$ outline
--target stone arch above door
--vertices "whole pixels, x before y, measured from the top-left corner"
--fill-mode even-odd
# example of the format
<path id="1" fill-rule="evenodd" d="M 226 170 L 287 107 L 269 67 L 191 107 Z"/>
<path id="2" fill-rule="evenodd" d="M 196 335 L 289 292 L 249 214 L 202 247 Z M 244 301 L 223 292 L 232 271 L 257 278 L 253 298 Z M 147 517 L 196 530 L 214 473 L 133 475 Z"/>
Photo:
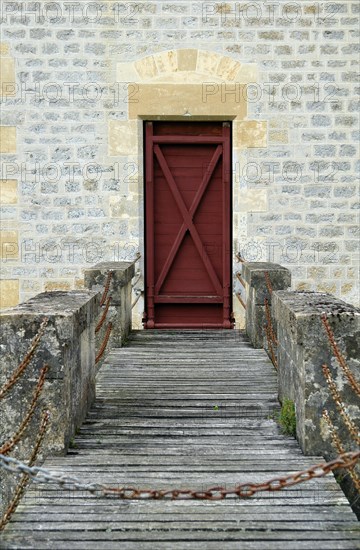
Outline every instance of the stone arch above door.
<path id="1" fill-rule="evenodd" d="M 133 155 L 138 142 L 138 120 L 170 118 L 174 120 L 194 120 L 209 119 L 233 120 L 233 149 L 240 149 L 267 146 L 267 124 L 264 120 L 247 120 L 247 84 L 257 82 L 258 77 L 256 64 L 243 64 L 232 58 L 215 52 L 193 49 L 179 49 L 166 51 L 142 58 L 137 61 L 125 63 L 117 63 L 116 78 L 118 83 L 124 83 L 124 92 L 127 96 L 127 120 L 109 120 L 109 156 L 122 156 Z"/>

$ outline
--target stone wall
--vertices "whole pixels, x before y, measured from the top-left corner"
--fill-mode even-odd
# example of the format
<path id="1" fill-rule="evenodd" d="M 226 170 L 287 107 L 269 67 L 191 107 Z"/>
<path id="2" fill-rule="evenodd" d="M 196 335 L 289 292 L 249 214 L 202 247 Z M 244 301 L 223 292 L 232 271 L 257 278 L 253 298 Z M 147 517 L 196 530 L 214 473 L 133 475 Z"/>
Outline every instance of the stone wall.
<path id="1" fill-rule="evenodd" d="M 46 320 L 46 325 L 34 355 L 16 382 L 0 400 L 0 446 L 10 439 L 19 429 L 30 408 L 41 370 L 44 366 L 48 366 L 44 385 L 32 416 L 20 440 L 11 451 L 10 455 L 25 461 L 29 459 L 37 437 L 41 417 L 45 408 L 50 412 L 50 419 L 39 457 L 40 461 L 49 454 L 65 453 L 95 398 L 95 378 L 97 370 L 112 347 L 118 347 L 124 344 L 131 329 L 132 291 L 131 283 L 135 272 L 134 262 L 103 262 L 85 271 L 85 283 L 89 290 L 47 292 L 38 295 L 24 303 L 0 312 L 0 348 L 1 352 L 0 389 L 10 379 L 27 353 L 42 322 Z M 15 489 L 14 476 L 2 471 L 0 479 L 0 518 Z M 107 300 L 101 308 L 109 271 L 112 275 L 108 286 L 107 299 L 110 298 L 110 306 L 101 329 L 97 333 L 97 327 L 104 314 Z M 114 325 L 103 355 L 97 360 L 109 322 Z"/>
<path id="2" fill-rule="evenodd" d="M 251 262 L 244 263 L 242 269 L 243 277 L 247 285 L 246 300 L 245 323 L 245 330 L 252 344 L 256 348 L 263 348 L 268 351 L 267 337 L 264 327 L 267 323 L 265 307 L 265 299 L 268 303 L 269 311 L 271 315 L 272 295 L 272 290 L 287 289 L 291 286 L 291 272 L 286 268 L 278 264 L 267 263 L 263 262 Z M 273 319 L 274 329 L 276 333 L 276 325 Z"/>
<path id="3" fill-rule="evenodd" d="M 359 379 L 360 371 L 359 345 L 360 339 L 360 311 L 352 306 L 325 293 L 277 291 L 273 294 L 272 312 L 277 323 L 279 379 L 279 397 L 282 402 L 285 397 L 292 400 L 296 403 L 297 425 L 297 437 L 305 454 L 322 454 L 331 452 L 331 444 L 328 431 L 324 425 L 322 414 L 324 407 L 341 425 L 341 437 L 345 444 L 351 446 L 351 437 L 342 421 L 330 392 L 322 370 L 322 365 L 326 364 L 330 369 L 341 394 L 348 414 L 360 425 L 360 415 L 359 398 L 351 387 L 349 381 L 338 364 L 321 319 L 322 314 L 326 314 L 335 339 L 350 369 L 354 374 L 355 380 Z"/>
<path id="4" fill-rule="evenodd" d="M 291 269 L 294 289 L 329 291 L 355 304 L 357 300 L 358 195 L 357 190 L 359 118 L 357 59 L 358 47 L 359 5 L 356 0 L 337 2 L 248 2 L 240 0 L 225 2 L 172 1 L 102 2 L 34 2 L 27 0 L 20 2 L 2 2 L 1 85 L 2 126 L 0 130 L 1 172 L 1 203 L 2 307 L 9 307 L 42 291 L 79 289 L 84 287 L 84 269 L 95 262 L 130 260 L 143 248 L 143 199 L 142 118 L 167 117 L 190 120 L 217 117 L 233 120 L 233 248 L 248 260 L 278 262 Z M 153 99 L 172 92 L 160 103 Z"/>
<path id="5" fill-rule="evenodd" d="M 132 280 L 135 274 L 135 270 L 134 263 L 124 262 L 102 262 L 89 269 L 85 270 L 85 283 L 86 287 L 92 290 L 98 290 L 103 295 L 110 271 L 112 274 L 109 280 L 110 282 L 106 300 L 102 307 L 108 310 L 103 326 L 96 335 L 95 344 L 96 349 L 99 350 L 107 329 L 109 321 L 113 326 L 107 349 L 108 352 L 112 347 L 121 347 L 126 341 L 132 327 Z M 110 297 L 109 307 L 107 309 L 107 301 Z"/>
<path id="6" fill-rule="evenodd" d="M 360 356 L 359 352 L 360 332 L 360 310 L 330 295 L 323 293 L 275 291 L 273 295 L 272 312 L 277 324 L 279 398 L 281 402 L 287 398 L 295 402 L 296 416 L 296 436 L 304 453 L 310 455 L 321 455 L 330 460 L 339 454 L 340 449 L 333 445 L 331 431 L 336 433 L 344 451 L 358 450 L 360 429 L 360 406 L 359 397 L 344 369 L 340 366 L 321 317 L 325 315 L 333 339 L 358 388 L 360 387 Z M 360 504 L 356 487 L 347 472 L 342 476 L 344 488 L 350 500 L 355 506 L 357 513 L 360 513 Z M 334 398 L 323 371 L 323 365 L 327 366 L 337 394 Z M 327 411 L 331 424 L 323 416 L 323 410 Z M 355 471 L 360 475 L 360 468 L 358 464 Z M 353 425 L 352 433 L 348 428 Z"/>
<path id="7" fill-rule="evenodd" d="M 10 379 L 25 356 L 43 320 L 48 319 L 44 333 L 33 357 L 22 374 L 1 400 L 0 441 L 1 445 L 12 437 L 19 429 L 30 408 L 41 369 L 48 364 L 45 383 L 32 416 L 24 434 L 11 452 L 11 456 L 25 461 L 29 459 L 34 446 L 39 428 L 40 419 L 44 408 L 50 412 L 49 426 L 40 451 L 40 460 L 48 454 L 63 454 L 67 449 L 72 438 L 84 419 L 87 412 L 95 397 L 95 345 L 94 332 L 96 320 L 98 316 L 100 294 L 96 291 L 83 291 L 42 293 L 22 304 L 6 310 L 0 314 L 0 343 L 1 355 L 0 388 Z M 0 489 L 0 513 L 4 508 L 14 488 L 14 477 L 2 471 Z"/>

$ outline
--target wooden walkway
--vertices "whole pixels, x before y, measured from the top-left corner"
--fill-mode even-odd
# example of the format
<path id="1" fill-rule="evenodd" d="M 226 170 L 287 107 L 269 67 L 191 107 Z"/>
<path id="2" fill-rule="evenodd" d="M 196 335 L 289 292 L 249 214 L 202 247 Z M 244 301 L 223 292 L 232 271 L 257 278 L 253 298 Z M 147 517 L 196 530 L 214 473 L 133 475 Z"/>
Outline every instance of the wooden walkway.
<path id="1" fill-rule="evenodd" d="M 104 482 L 113 485 L 129 484 L 158 488 L 188 487 L 201 489 L 220 484 L 229 488 L 243 481 L 263 481 L 277 475 L 306 468 L 323 459 L 316 457 L 304 457 L 294 439 L 281 435 L 275 422 L 269 417 L 278 409 L 276 373 L 263 350 L 254 350 L 239 331 L 161 332 L 142 331 L 131 334 L 129 346 L 111 353 L 98 376 L 97 400 L 67 456 L 47 459 L 44 465 L 48 469 L 70 473 L 83 480 Z M 280 492 L 266 493 L 244 500 L 227 498 L 223 501 L 118 501 L 94 497 L 84 492 L 65 491 L 49 486 L 32 486 L 4 532 L 0 544 L 1 549 L 103 550 L 129 549 L 168 550 L 199 549 L 207 550 L 360 549 L 360 526 L 334 478 L 330 475 Z"/>

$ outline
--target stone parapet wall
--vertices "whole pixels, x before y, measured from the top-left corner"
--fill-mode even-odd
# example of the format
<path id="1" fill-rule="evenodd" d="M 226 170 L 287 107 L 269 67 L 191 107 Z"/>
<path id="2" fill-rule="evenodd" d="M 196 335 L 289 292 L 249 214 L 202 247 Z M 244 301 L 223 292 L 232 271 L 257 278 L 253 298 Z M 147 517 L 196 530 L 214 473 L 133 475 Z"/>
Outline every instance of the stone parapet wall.
<path id="1" fill-rule="evenodd" d="M 288 399 L 294 403 L 296 419 L 296 437 L 305 455 L 323 456 L 329 461 L 343 452 L 358 450 L 360 441 L 360 310 L 327 293 L 289 290 L 291 279 L 289 271 L 281 266 L 267 263 L 243 263 L 242 276 L 246 283 L 246 331 L 254 347 L 264 347 L 278 371 L 278 396 L 281 403 Z M 346 472 L 340 475 L 339 480 L 355 512 L 360 516 L 358 484 L 350 474 Z M 354 475 L 360 480 L 360 466 L 356 465 Z M 269 332 L 269 326 L 274 335 L 273 341 Z M 268 305 L 266 312 L 265 301 Z"/>
<path id="2" fill-rule="evenodd" d="M 22 437 L 11 452 L 12 457 L 28 460 L 36 440 L 41 416 L 44 408 L 50 412 L 49 426 L 40 451 L 40 459 L 50 454 L 63 454 L 67 449 L 72 438 L 84 419 L 87 412 L 95 397 L 95 357 L 94 332 L 96 319 L 98 315 L 100 294 L 96 291 L 83 291 L 42 293 L 22 304 L 4 311 L 0 315 L 0 345 L 1 353 L 0 388 L 10 379 L 27 352 L 44 318 L 48 319 L 43 335 L 33 357 L 23 373 L 0 401 L 1 420 L 0 425 L 0 446 L 16 433 L 29 410 L 41 369 L 48 364 L 45 382 L 33 415 Z M 14 477 L 2 472 L 0 485 L 2 500 L 0 507 L 4 507 L 12 492 L 15 481 Z"/>
<path id="3" fill-rule="evenodd" d="M 341 438 L 346 446 L 351 446 L 352 440 L 346 426 L 342 424 L 340 416 L 322 370 L 322 365 L 327 365 L 337 385 L 348 414 L 360 427 L 360 401 L 338 363 L 321 318 L 325 313 L 337 344 L 350 369 L 360 385 L 360 360 L 359 353 L 360 331 L 360 311 L 352 306 L 330 295 L 324 293 L 277 291 L 273 293 L 272 313 L 277 323 L 279 380 L 279 397 L 281 401 L 285 398 L 291 399 L 296 403 L 297 426 L 297 437 L 305 454 L 331 454 L 331 444 L 328 432 L 322 419 L 322 410 L 327 409 L 331 416 L 339 420 Z"/>
<path id="4" fill-rule="evenodd" d="M 134 263 L 126 262 L 103 262 L 86 271 L 85 276 L 89 290 L 82 290 L 65 292 L 61 291 L 42 293 L 19 305 L 0 312 L 0 348 L 1 352 L 0 389 L 11 378 L 28 351 L 42 323 L 45 323 L 43 333 L 32 357 L 14 385 L 0 399 L 0 447 L 17 433 L 30 408 L 41 370 L 44 366 L 48 367 L 43 388 L 37 400 L 34 412 L 21 438 L 11 450 L 10 455 L 26 462 L 31 454 L 38 434 L 40 422 L 44 409 L 50 412 L 49 424 L 40 451 L 39 462 L 49 454 L 64 454 L 95 398 L 95 382 L 96 372 L 112 346 L 117 347 L 124 343 L 131 329 L 132 281 L 135 272 Z M 1 472 L 0 485 L 0 518 L 11 498 L 17 479 L 7 472 Z M 109 282 L 107 296 L 111 298 L 111 304 L 102 329 L 96 335 L 96 328 L 105 311 L 101 303 L 109 271 L 113 273 Z M 109 322 L 113 324 L 110 339 L 100 360 L 96 360 Z"/>
<path id="5" fill-rule="evenodd" d="M 304 453 L 308 455 L 321 455 L 330 460 L 339 454 L 341 449 L 332 442 L 332 431 L 336 434 L 344 451 L 358 450 L 360 438 L 360 398 L 337 359 L 322 318 L 326 316 L 331 335 L 358 388 L 360 388 L 360 356 L 359 352 L 360 332 L 360 310 L 328 294 L 315 292 L 302 292 L 274 291 L 271 311 L 277 324 L 279 398 L 281 402 L 286 398 L 294 401 L 296 413 L 296 436 Z M 351 477 L 346 472 L 341 478 L 345 492 L 359 514 L 360 504 L 358 500 L 358 492 Z M 335 399 L 327 381 L 330 374 L 336 393 Z M 323 364 L 329 368 L 329 375 L 324 375 Z M 327 411 L 330 424 L 322 414 Z M 356 475 L 360 475 L 359 464 L 355 469 Z"/>

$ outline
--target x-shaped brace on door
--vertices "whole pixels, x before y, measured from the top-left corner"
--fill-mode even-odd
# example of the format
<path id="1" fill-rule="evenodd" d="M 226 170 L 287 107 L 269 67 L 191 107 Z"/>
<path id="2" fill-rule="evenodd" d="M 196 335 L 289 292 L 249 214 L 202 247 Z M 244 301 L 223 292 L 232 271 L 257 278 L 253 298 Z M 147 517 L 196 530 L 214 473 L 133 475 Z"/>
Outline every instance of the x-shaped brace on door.
<path id="1" fill-rule="evenodd" d="M 218 297 L 222 294 L 222 286 L 210 260 L 196 228 L 193 222 L 193 218 L 209 183 L 211 177 L 222 154 L 222 145 L 218 145 L 213 155 L 189 210 L 187 208 L 185 204 L 159 145 L 154 144 L 154 152 L 170 189 L 183 218 L 183 222 L 165 262 L 155 286 L 155 294 L 158 294 L 166 278 L 171 266 L 180 247 L 187 230 L 188 230 L 203 262 L 207 272 L 216 290 Z"/>

